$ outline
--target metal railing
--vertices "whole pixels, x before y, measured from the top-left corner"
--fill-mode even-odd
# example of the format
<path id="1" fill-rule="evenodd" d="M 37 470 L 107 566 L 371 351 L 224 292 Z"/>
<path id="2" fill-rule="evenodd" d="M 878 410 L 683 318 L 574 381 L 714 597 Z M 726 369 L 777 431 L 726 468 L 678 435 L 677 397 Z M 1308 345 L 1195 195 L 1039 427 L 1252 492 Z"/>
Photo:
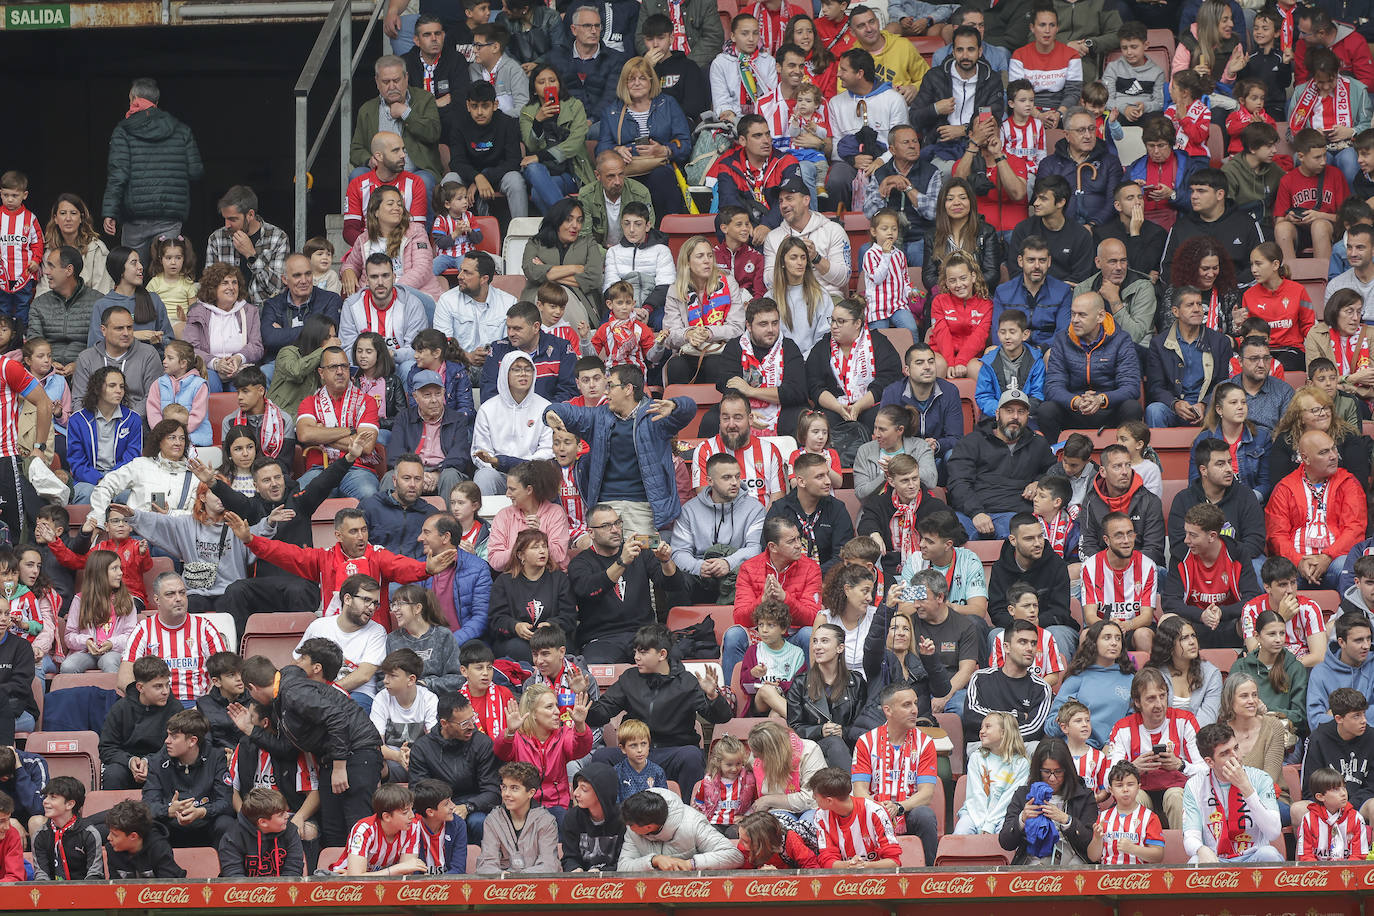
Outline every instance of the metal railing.
<path id="1" fill-rule="evenodd" d="M 339 121 L 340 210 L 346 193 L 350 169 L 349 157 L 353 127 L 353 75 L 388 0 L 334 0 L 295 87 L 295 124 L 294 237 L 297 250 L 304 245 L 307 235 L 307 201 L 309 173 L 319 154 L 336 116 Z M 337 36 L 340 73 L 339 84 L 312 144 L 308 140 L 310 131 L 308 116 L 309 96 L 319 78 L 326 57 Z M 355 48 L 353 41 L 353 15 L 360 12 L 368 17 L 361 39 Z"/>

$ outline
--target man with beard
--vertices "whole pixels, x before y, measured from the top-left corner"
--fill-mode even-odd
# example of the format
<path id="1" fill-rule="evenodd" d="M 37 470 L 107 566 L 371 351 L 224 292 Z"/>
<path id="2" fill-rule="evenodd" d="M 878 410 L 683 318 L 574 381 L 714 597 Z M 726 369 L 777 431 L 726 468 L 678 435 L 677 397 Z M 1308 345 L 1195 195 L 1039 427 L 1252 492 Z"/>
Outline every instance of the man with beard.
<path id="1" fill-rule="evenodd" d="M 758 554 L 761 550 L 760 537 L 764 520 L 764 508 L 741 489 L 739 463 L 731 454 L 721 453 L 711 457 L 706 464 L 711 485 L 685 504 L 672 532 L 672 555 L 681 572 L 684 588 L 678 604 L 689 605 L 718 602 L 723 598 L 733 598 L 733 576 L 744 561 Z M 847 514 L 842 506 L 840 510 L 848 522 Z"/>
<path id="2" fill-rule="evenodd" d="M 1336 588 L 1350 548 L 1363 539 L 1367 520 L 1367 507 L 1362 484 L 1349 471 L 1339 467 L 1339 452 L 1331 435 L 1319 430 L 1308 430 L 1299 441 L 1300 467 L 1276 483 L 1266 509 L 1267 553 L 1272 556 L 1281 555 L 1293 561 L 1304 581 L 1320 588 Z"/>
<path id="3" fill-rule="evenodd" d="M 806 369 L 802 355 L 795 342 L 781 335 L 779 306 L 770 298 L 755 298 L 746 307 L 746 335 L 726 342 L 720 353 L 707 360 L 708 377 L 715 379 L 717 388 L 723 394 L 734 391 L 746 396 L 755 419 L 764 422 L 763 434 L 774 435 L 795 430 L 800 415 L 807 405 Z M 720 410 L 708 412 L 702 419 L 699 435 L 708 438 L 714 437 L 720 430 Z"/>
<path id="4" fill-rule="evenodd" d="M 256 496 L 249 497 L 237 492 L 210 467 L 193 457 L 190 462 L 191 471 L 224 503 L 226 511 L 240 516 L 249 524 L 256 524 L 279 506 L 291 511 L 293 517 L 277 524 L 274 540 L 304 548 L 313 544 L 312 518 L 315 511 L 329 496 L 375 436 L 374 431 L 367 430 L 355 438 L 348 451 L 334 461 L 316 478 L 294 493 L 286 491 L 286 478 L 279 462 L 261 457 L 251 467 Z M 319 585 L 260 558 L 253 566 L 253 576 L 230 583 L 217 605 L 218 609 L 234 616 L 239 634 L 244 632 L 248 619 L 253 613 L 296 610 L 321 606 Z"/>
<path id="5" fill-rule="evenodd" d="M 1147 277 L 1152 284 L 1159 278 L 1161 262 L 1167 239 L 1167 231 L 1144 217 L 1144 193 L 1140 185 L 1133 181 L 1123 181 L 1118 187 L 1113 197 L 1115 215 L 1093 227 L 1093 238 L 1100 244 L 1109 239 L 1117 239 L 1123 243 L 1128 253 L 1128 261 L 1131 271 Z M 1102 259 L 1102 251 L 1099 246 L 1098 257 Z M 1099 259 L 1098 268 L 1104 267 Z"/>
<path id="6" fill-rule="evenodd" d="M 1139 399 L 1142 377 L 1137 349 L 1132 339 L 1115 325 L 1114 319 L 1106 313 L 1105 300 L 1095 292 L 1074 296 L 1071 304 L 1069 326 L 1054 336 L 1046 361 L 1045 396 L 1036 411 L 1039 428 L 1048 441 L 1055 442 L 1063 429 L 1116 427 L 1129 420 L 1140 420 L 1143 412 Z"/>
<path id="7" fill-rule="evenodd" d="M 968 684 L 963 716 L 965 732 L 971 735 L 981 728 L 984 719 L 990 712 L 1006 712 L 1016 720 L 1023 741 L 1036 741 L 1042 737 L 1053 696 L 1052 688 L 1032 670 L 1040 637 L 1037 626 L 1028 620 L 1012 620 L 1004 635 L 1004 658 L 1002 666 L 985 668 L 974 673 Z"/>
<path id="8" fill-rule="evenodd" d="M 345 242 L 350 245 L 366 230 L 365 215 L 372 192 L 383 186 L 391 186 L 398 190 L 413 221 L 424 227 L 427 220 L 429 203 L 425 185 L 418 176 L 405 170 L 406 155 L 404 143 L 399 134 L 389 131 L 381 131 L 372 138 L 370 162 L 374 168 L 351 179 L 347 187 L 343 234 Z"/>
<path id="9" fill-rule="evenodd" d="M 806 66 L 806 52 L 793 43 L 784 43 L 774 52 L 778 73 L 778 85 L 771 91 L 760 97 L 756 105 L 756 111 L 767 123 L 773 146 L 781 152 L 792 152 L 801 149 L 818 152 L 827 157 L 833 148 L 827 111 L 824 105 L 816 110 L 816 126 L 823 130 L 798 132 L 788 123 L 795 108 L 798 89 L 809 82 Z M 817 160 L 809 153 L 797 156 L 803 182 L 814 196 L 817 188 Z"/>
<path id="10" fill-rule="evenodd" d="M 1170 329 L 1155 336 L 1151 342 L 1146 362 L 1147 382 L 1145 420 L 1150 427 L 1198 426 L 1202 421 L 1217 385 L 1225 380 L 1232 353 L 1231 339 L 1222 333 L 1206 326 L 1206 309 L 1201 291 L 1192 286 L 1180 285 L 1172 291 L 1174 323 Z"/>
<path id="11" fill-rule="evenodd" d="M 1165 615 L 1178 614 L 1191 622 L 1201 648 L 1239 648 L 1242 644 L 1238 625 L 1246 602 L 1263 592 L 1247 556 L 1222 531 L 1228 522 L 1219 507 L 1208 504 L 1192 506 L 1184 516 L 1184 543 L 1188 551 L 1174 559 L 1169 568 L 1162 595 L 1162 609 Z"/>
<path id="12" fill-rule="evenodd" d="M 751 403 L 744 393 L 732 388 L 723 395 L 719 409 L 719 434 L 702 442 L 696 449 L 692 461 L 693 488 L 699 493 L 710 484 L 705 465 L 710 457 L 721 452 L 731 452 L 743 468 L 742 487 L 756 497 L 765 507 L 782 496 L 786 489 L 787 465 L 777 446 L 755 435 Z"/>
<path id="13" fill-rule="evenodd" d="M 1009 628 L 1013 619 L 1007 608 L 1013 603 L 1008 597 L 1014 585 L 1022 583 L 1034 589 L 1038 598 L 1038 624 L 1050 632 L 1063 659 L 1072 658 L 1077 647 L 1079 626 L 1069 608 L 1070 583 L 1067 564 L 1054 550 L 1048 548 L 1044 527 L 1039 518 L 1030 513 L 1018 513 L 1009 524 L 1009 534 L 988 579 L 988 611 L 994 627 Z"/>
<path id="14" fill-rule="evenodd" d="M 1206 438 L 1194 445 L 1193 459 L 1197 474 L 1185 489 L 1174 496 L 1168 519 L 1168 533 L 1171 556 L 1182 552 L 1184 539 L 1184 516 L 1195 505 L 1206 503 L 1219 507 L 1226 516 L 1222 534 L 1234 539 L 1250 560 L 1263 560 L 1265 549 L 1265 519 L 1256 495 L 1246 484 L 1237 482 L 1237 473 L 1233 465 L 1230 448 L 1224 440 L 1217 438 Z"/>
<path id="15" fill-rule="evenodd" d="M 1134 269 L 1126 241 L 1109 236 L 1099 242 L 1094 263 L 1098 268 L 1097 272 L 1088 277 L 1075 288 L 1074 296 L 1095 293 L 1102 297 L 1113 320 L 1141 348 L 1149 345 L 1158 307 L 1154 283 L 1149 276 Z M 1131 182 L 1122 186 L 1138 190 L 1138 186 Z M 1130 194 L 1119 194 L 1118 201 L 1129 198 Z M 1131 239 L 1130 246 L 1137 245 L 1138 239 Z"/>
<path id="16" fill-rule="evenodd" d="M 896 581 L 905 564 L 921 549 L 922 538 L 917 525 L 933 512 L 949 509 L 945 503 L 929 494 L 921 485 L 919 463 L 910 455 L 901 453 L 891 457 L 885 468 L 886 486 L 864 499 L 858 524 L 858 533 L 872 538 L 884 552 L 881 558 L 882 574 L 888 582 Z M 822 456 L 805 455 L 797 459 L 798 474 L 804 462 Z M 802 481 L 799 477 L 797 495 L 802 494 Z M 875 603 L 882 595 L 875 589 Z"/>
<path id="17" fill-rule="evenodd" d="M 1136 548 L 1137 535 L 1128 515 L 1118 512 L 1108 514 L 1102 521 L 1103 538 L 1106 548 L 1084 560 L 1081 571 L 1083 620 L 1086 626 L 1101 620 L 1113 620 L 1122 630 L 1125 647 L 1148 652 L 1153 640 L 1152 625 L 1159 611 L 1161 579 L 1158 566 Z"/>
<path id="18" fill-rule="evenodd" d="M 378 492 L 359 501 L 358 506 L 364 513 L 372 539 L 378 546 L 399 554 L 419 558 L 421 553 L 416 539 L 425 519 L 439 510 L 423 498 L 425 467 L 420 455 L 402 451 L 394 460 L 392 469 L 384 477 Z"/>
<path id="19" fill-rule="evenodd" d="M 995 330 L 999 327 L 1001 314 L 1007 308 L 1020 309 L 1029 321 L 1031 335 L 1030 343 L 1043 352 L 1047 352 L 1057 331 L 1068 324 L 1073 291 L 1069 284 L 1050 274 L 1051 259 L 1049 243 L 1037 235 L 1027 235 L 1021 241 L 1016 260 L 1022 274 L 999 285 L 994 292 L 993 301 L 994 306 L 991 326 Z"/>
<path id="20" fill-rule="evenodd" d="M 818 562 L 825 573 L 840 559 L 840 550 L 855 534 L 848 510 L 840 500 L 834 496 L 829 459 L 822 455 L 803 453 L 796 460 L 793 470 L 795 488 L 773 503 L 768 510 L 768 517 L 779 516 L 793 520 L 802 532 L 807 555 Z"/>
<path id="21" fill-rule="evenodd" d="M 842 298 L 847 295 L 852 264 L 848 236 L 840 225 L 811 208 L 809 192 L 798 177 L 780 187 L 777 206 L 782 216 L 782 224 L 768 232 L 763 245 L 765 282 L 771 285 L 778 248 L 785 238 L 797 236 L 806 244 L 808 255 L 817 279 L 825 291 L 833 297 Z"/>
<path id="22" fill-rule="evenodd" d="M 506 320 L 507 312 L 516 302 L 514 295 L 491 286 L 496 270 L 492 256 L 486 252 L 474 251 L 466 255 L 460 267 L 456 285 L 437 299 L 433 327 L 457 341 L 477 367 L 483 366 L 491 350 L 491 345 L 507 335 Z"/>
<path id="23" fill-rule="evenodd" d="M 457 111 L 461 108 L 471 82 L 467 61 L 453 46 L 445 53 L 447 35 L 441 21 L 437 16 L 427 13 L 417 18 L 415 29 L 415 47 L 401 56 L 406 66 L 409 85 L 420 87 L 434 96 L 443 130 L 450 130 Z"/>
<path id="24" fill-rule="evenodd" d="M 380 603 L 381 588 L 377 581 L 368 576 L 359 574 L 348 577 L 339 588 L 339 614 L 315 619 L 308 627 L 300 642 L 316 637 L 327 639 L 340 647 L 344 661 L 333 684 L 347 693 L 365 710 L 369 710 L 377 690 L 375 679 L 377 668 L 386 654 L 386 630 L 372 618 Z"/>
<path id="25" fill-rule="evenodd" d="M 976 118 L 990 118 L 999 123 L 1004 119 L 1005 99 L 1001 78 L 981 56 L 982 36 L 973 26 L 959 26 L 952 35 L 952 59 L 927 73 L 911 105 L 910 114 L 913 126 L 922 133 L 922 140 L 931 157 L 957 162 L 967 144 L 970 127 Z"/>
<path id="26" fill-rule="evenodd" d="M 1081 529 L 1080 552 L 1082 556 L 1091 556 L 1103 548 L 1103 521 L 1110 512 L 1126 513 L 1136 530 L 1142 551 L 1158 565 L 1164 563 L 1165 525 L 1160 498 L 1145 488 L 1139 474 L 1133 470 L 1129 453 L 1123 445 L 1113 444 L 1101 450 L 1100 469 L 1085 498 L 1078 520 Z"/>
<path id="27" fill-rule="evenodd" d="M 1009 523 L 1015 513 L 1029 511 L 1040 478 L 1056 462 L 1047 440 L 1028 429 L 1030 406 L 1028 397 L 1018 389 L 1004 391 L 999 400 L 995 417 L 983 419 L 955 448 L 948 462 L 949 478 L 947 489 L 949 500 L 970 538 L 1005 538 L 1009 533 Z"/>

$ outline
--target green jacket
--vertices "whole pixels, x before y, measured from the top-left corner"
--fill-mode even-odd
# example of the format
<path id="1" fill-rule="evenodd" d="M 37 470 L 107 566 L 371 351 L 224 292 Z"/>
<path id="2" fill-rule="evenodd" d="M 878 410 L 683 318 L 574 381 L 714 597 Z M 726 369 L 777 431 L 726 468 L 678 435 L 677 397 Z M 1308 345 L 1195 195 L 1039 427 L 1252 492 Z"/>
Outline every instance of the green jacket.
<path id="1" fill-rule="evenodd" d="M 283 347 L 277 354 L 273 378 L 268 393 L 268 399 L 294 418 L 297 414 L 301 402 L 320 388 L 318 370 L 323 354 L 323 346 L 308 354 L 302 355 L 295 344 Z"/>
<path id="2" fill-rule="evenodd" d="M 684 26 L 690 52 L 687 56 L 700 67 L 704 74 L 708 73 L 714 59 L 722 50 L 724 42 L 724 30 L 720 15 L 720 5 L 709 0 L 682 0 Z M 647 18 L 655 14 L 669 16 L 669 0 L 643 0 L 639 13 L 635 39 L 635 47 L 638 54 L 644 55 L 646 48 L 643 38 L 643 25 Z"/>
<path id="3" fill-rule="evenodd" d="M 1148 347 L 1152 338 L 1158 304 L 1154 286 L 1146 275 L 1129 270 L 1120 292 L 1122 306 L 1111 313 L 1119 328 L 1123 330 L 1141 347 Z M 1090 292 L 1097 292 L 1101 287 L 1103 280 L 1102 272 L 1098 271 L 1077 286 L 1074 291 L 1075 296 Z"/>
<path id="4" fill-rule="evenodd" d="M 432 94 L 412 85 L 408 89 L 411 112 L 403 121 L 403 138 L 407 153 L 417 170 L 427 171 L 437 177 L 443 174 L 438 148 L 442 133 L 438 107 Z M 379 129 L 379 115 L 380 97 L 375 97 L 362 104 L 355 117 L 355 128 L 351 142 L 350 163 L 353 167 L 365 167 L 371 157 L 371 140 Z"/>
<path id="5" fill-rule="evenodd" d="M 576 179 L 580 186 L 594 183 L 594 170 L 588 155 L 586 142 L 587 118 L 583 103 L 574 97 L 561 100 L 559 113 L 556 119 L 556 128 L 566 131 L 565 138 L 550 145 L 549 141 L 554 138 L 535 132 L 535 116 L 541 108 L 540 100 L 533 102 L 522 109 L 520 115 L 520 136 L 527 155 L 536 155 L 545 166 L 567 163 L 567 169 Z"/>
<path id="6" fill-rule="evenodd" d="M 1269 682 L 1269 670 L 1258 660 L 1258 650 L 1245 654 L 1231 665 L 1230 676 L 1240 673 L 1250 674 L 1257 682 L 1259 697 L 1269 711 L 1282 715 L 1291 721 L 1301 736 L 1307 734 L 1306 698 L 1308 678 L 1308 671 L 1291 651 L 1285 650 L 1282 657 L 1284 669 L 1288 676 L 1290 687 L 1286 693 L 1277 693 Z"/>
<path id="7" fill-rule="evenodd" d="M 204 169 L 197 145 L 189 127 L 159 108 L 153 107 L 127 117 L 115 126 L 110 139 L 107 162 L 107 182 L 101 208 L 103 216 L 125 221 L 159 219 L 184 223 L 190 212 L 190 183 L 203 177 Z"/>
<path id="8" fill-rule="evenodd" d="M 603 190 L 597 182 L 591 181 L 581 187 L 577 195 L 584 212 L 584 219 L 581 237 L 591 236 L 605 248 L 606 243 L 607 223 L 606 202 Z M 625 203 L 635 201 L 645 204 L 649 208 L 651 225 L 656 225 L 653 204 L 647 187 L 634 179 L 625 178 L 621 198 L 622 211 Z"/>
<path id="9" fill-rule="evenodd" d="M 1258 173 L 1247 165 L 1242 154 L 1237 154 L 1226 161 L 1222 169 L 1227 182 L 1227 201 L 1238 207 L 1244 207 L 1257 201 L 1263 201 L 1262 220 L 1268 223 L 1272 218 L 1271 212 L 1283 171 L 1277 164 L 1271 163 L 1262 166 Z"/>

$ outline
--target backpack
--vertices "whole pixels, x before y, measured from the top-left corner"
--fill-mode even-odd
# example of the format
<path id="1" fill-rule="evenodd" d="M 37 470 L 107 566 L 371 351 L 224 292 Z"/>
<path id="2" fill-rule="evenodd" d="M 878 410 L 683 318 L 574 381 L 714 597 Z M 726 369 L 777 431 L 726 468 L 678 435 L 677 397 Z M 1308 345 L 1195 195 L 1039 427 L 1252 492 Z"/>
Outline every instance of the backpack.
<path id="1" fill-rule="evenodd" d="M 733 126 L 727 122 L 717 121 L 707 121 L 698 126 L 689 159 L 683 170 L 687 183 L 691 186 L 704 186 L 706 175 L 720 157 L 735 145 L 735 131 Z"/>
<path id="2" fill-rule="evenodd" d="M 785 834 L 790 832 L 796 835 L 808 848 L 811 852 L 818 855 L 819 851 L 819 842 L 818 835 L 814 826 L 802 820 L 793 813 L 783 810 L 774 810 L 770 812 L 781 824 Z M 789 862 L 792 867 L 800 867 L 799 863 Z M 785 861 L 787 858 L 784 851 L 783 856 Z"/>

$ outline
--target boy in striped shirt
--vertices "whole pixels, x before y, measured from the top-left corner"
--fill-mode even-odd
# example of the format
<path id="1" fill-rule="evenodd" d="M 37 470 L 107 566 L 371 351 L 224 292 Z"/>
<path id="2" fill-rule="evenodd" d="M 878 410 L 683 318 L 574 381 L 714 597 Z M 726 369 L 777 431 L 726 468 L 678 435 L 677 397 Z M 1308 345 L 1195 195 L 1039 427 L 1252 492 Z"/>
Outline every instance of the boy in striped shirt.
<path id="1" fill-rule="evenodd" d="M 1291 559 L 1281 556 L 1271 556 L 1261 565 L 1260 576 L 1265 593 L 1246 602 L 1241 613 L 1241 634 L 1247 651 L 1253 652 L 1259 645 L 1257 618 L 1266 610 L 1274 610 L 1285 621 L 1285 646 L 1309 669 L 1320 663 L 1326 652 L 1328 640 L 1321 609 L 1313 600 L 1298 593 L 1298 569 Z"/>
<path id="2" fill-rule="evenodd" d="M 1348 800 L 1348 793 L 1343 775 L 1333 767 L 1324 767 L 1310 774 L 1308 786 L 1316 801 L 1308 806 L 1297 831 L 1296 861 L 1364 860 L 1370 851 L 1367 826 L 1360 814 Z"/>
<path id="3" fill-rule="evenodd" d="M 428 867 L 420 857 L 422 840 L 420 821 L 413 813 L 413 795 L 407 787 L 392 783 L 379 785 L 373 797 L 374 816 L 365 818 L 354 825 L 349 835 L 344 855 L 332 866 L 331 871 L 336 874 L 351 876 L 375 875 L 384 876 L 401 876 L 428 872 Z"/>
<path id="4" fill-rule="evenodd" d="M 1093 829 L 1093 838 L 1088 847 L 1088 859 L 1103 865 L 1115 866 L 1157 864 L 1164 858 L 1165 843 L 1161 824 L 1157 815 L 1139 802 L 1139 770 L 1129 761 L 1120 761 L 1111 768 L 1107 779 L 1115 805 L 1101 812 Z"/>
<path id="5" fill-rule="evenodd" d="M 815 773 L 808 783 L 819 811 L 816 821 L 819 844 L 819 856 L 823 868 L 864 869 L 899 866 L 901 852 L 888 815 L 883 806 L 870 798 L 852 796 L 851 774 L 838 767 L 827 767 Z"/>
<path id="6" fill-rule="evenodd" d="M 44 239 L 38 220 L 23 204 L 28 195 L 28 178 L 24 173 L 10 169 L 0 176 L 0 313 L 17 320 L 21 326 L 27 325 L 29 309 L 36 286 L 36 279 L 43 261 Z"/>
<path id="7" fill-rule="evenodd" d="M 1012 618 L 1026 620 L 1037 627 L 1037 649 L 1032 671 L 1052 687 L 1057 684 L 1066 666 L 1059 652 L 1054 638 L 1049 629 L 1038 627 L 1038 594 L 1034 587 L 1022 580 L 1013 584 L 1007 591 L 1008 610 Z M 994 638 L 989 660 L 989 667 L 1000 668 L 1005 660 L 1004 631 L 998 631 Z"/>
<path id="8" fill-rule="evenodd" d="M 1087 706 L 1072 698 L 1061 706 L 1056 716 L 1056 721 L 1062 732 L 1075 764 L 1075 769 L 1100 804 L 1108 798 L 1107 777 L 1108 759 L 1104 752 L 1092 746 L 1088 742 L 1092 735 L 1091 713 Z"/>

